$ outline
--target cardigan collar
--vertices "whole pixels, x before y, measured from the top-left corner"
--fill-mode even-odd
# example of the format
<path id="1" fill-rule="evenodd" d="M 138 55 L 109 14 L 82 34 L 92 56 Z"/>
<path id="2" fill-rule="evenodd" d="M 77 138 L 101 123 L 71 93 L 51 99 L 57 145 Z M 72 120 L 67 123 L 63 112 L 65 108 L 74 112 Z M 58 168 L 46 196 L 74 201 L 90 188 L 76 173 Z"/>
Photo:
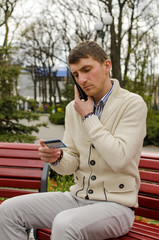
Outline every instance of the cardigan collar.
<path id="1" fill-rule="evenodd" d="M 103 112 L 102 112 L 100 120 L 103 125 L 109 118 L 118 106 L 123 99 L 125 99 L 125 98 L 129 93 L 130 92 L 120 87 L 119 81 L 115 79 L 111 79 L 112 82 L 113 80 L 113 90 L 107 101 L 107 103 L 104 107 Z"/>

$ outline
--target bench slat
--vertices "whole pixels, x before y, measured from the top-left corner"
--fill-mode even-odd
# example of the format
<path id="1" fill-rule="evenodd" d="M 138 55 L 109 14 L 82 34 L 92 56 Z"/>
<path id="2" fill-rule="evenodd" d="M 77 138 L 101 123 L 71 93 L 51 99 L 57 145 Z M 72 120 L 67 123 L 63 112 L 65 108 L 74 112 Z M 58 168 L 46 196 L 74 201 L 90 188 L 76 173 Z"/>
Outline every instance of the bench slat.
<path id="1" fill-rule="evenodd" d="M 139 207 L 135 209 L 135 213 L 136 215 L 148 218 L 154 219 L 159 221 L 159 211 L 153 210 L 154 209 L 149 209 L 141 207 Z"/>
<path id="2" fill-rule="evenodd" d="M 27 150 L 25 149 L 29 150 L 33 150 L 37 151 L 40 146 L 39 144 L 35 144 L 21 143 L 14 143 L 0 142 L 0 149 L 14 149 L 18 150 L 20 149 Z"/>
<path id="3" fill-rule="evenodd" d="M 141 222 L 137 220 L 135 220 L 133 226 L 134 227 L 136 227 L 142 229 L 146 229 L 151 231 L 156 232 L 159 234 L 159 227 L 158 227 L 155 225 L 154 225 L 147 223 Z"/>
<path id="4" fill-rule="evenodd" d="M 140 170 L 140 177 L 142 180 L 155 182 L 159 182 L 159 172 L 150 172 L 148 171 Z"/>
<path id="5" fill-rule="evenodd" d="M 138 197 L 139 202 L 139 206 L 148 208 L 149 210 L 149 208 L 152 209 L 159 210 L 159 198 L 154 198 L 146 196 L 140 195 Z"/>
<path id="6" fill-rule="evenodd" d="M 41 183 L 40 178 L 39 180 L 21 179 L 16 179 L 4 178 L 0 178 L 0 188 L 1 186 L 5 187 L 9 187 L 22 188 L 37 189 L 40 189 Z"/>
<path id="7" fill-rule="evenodd" d="M 41 179 L 42 173 L 42 171 L 40 170 L 34 169 L 20 168 L 22 169 L 18 168 L 0 168 L 0 173 L 1 177 L 16 177 L 24 179 L 24 178 L 37 179 Z"/>
<path id="8" fill-rule="evenodd" d="M 141 158 L 140 161 L 139 167 L 141 168 L 148 169 L 146 168 L 150 169 L 157 170 L 159 169 L 159 161 L 157 160 L 148 159 L 144 158 Z"/>
<path id="9" fill-rule="evenodd" d="M 155 185 L 148 183 L 144 183 L 143 181 L 140 186 L 140 193 L 143 193 L 150 194 L 150 193 L 154 195 L 159 196 L 159 185 Z"/>
<path id="10" fill-rule="evenodd" d="M 150 235 L 151 234 L 146 233 L 148 234 L 137 232 L 136 233 L 131 231 L 127 234 L 127 236 L 134 237 L 134 239 L 145 240 L 157 240 L 159 239 L 155 237 Z M 127 239 L 126 237 L 125 239 Z"/>
<path id="11" fill-rule="evenodd" d="M 11 166 L 20 167 L 24 167 L 28 168 L 26 167 L 39 168 L 43 168 L 44 164 L 40 159 L 34 160 L 35 159 L 30 159 L 18 158 L 20 159 L 14 158 L 0 158 L 0 166 L 6 166 L 13 167 Z"/>
<path id="12" fill-rule="evenodd" d="M 44 231 L 41 231 L 37 232 L 38 236 L 38 240 L 45 240 L 43 239 L 47 240 L 50 240 L 50 236 L 51 232 L 50 230 L 44 229 Z M 41 230 L 41 229 L 40 228 L 40 230 Z M 43 230 L 43 229 L 42 228 L 42 230 Z"/>
<path id="13" fill-rule="evenodd" d="M 38 151 L 34 150 L 25 150 L 9 149 L 5 150 L 7 149 L 0 149 L 0 155 L 1 157 L 10 158 L 26 158 L 39 159 L 39 156 Z"/>
<path id="14" fill-rule="evenodd" d="M 154 159 L 159 160 L 159 153 L 157 152 L 151 152 L 153 151 L 149 152 L 143 151 L 141 153 L 141 159 L 144 158 L 151 159 L 149 160 L 153 159 L 154 161 Z"/>
<path id="15" fill-rule="evenodd" d="M 134 227 L 131 229 L 131 232 L 144 235 L 144 236 L 148 236 L 154 238 L 155 239 L 159 239 L 159 234 L 149 229 Z"/>
<path id="16" fill-rule="evenodd" d="M 9 198 L 21 195 L 36 193 L 38 192 L 36 191 L 29 190 L 15 189 L 10 189 L 4 188 L 6 189 L 0 188 L 0 196 L 5 198 Z"/>

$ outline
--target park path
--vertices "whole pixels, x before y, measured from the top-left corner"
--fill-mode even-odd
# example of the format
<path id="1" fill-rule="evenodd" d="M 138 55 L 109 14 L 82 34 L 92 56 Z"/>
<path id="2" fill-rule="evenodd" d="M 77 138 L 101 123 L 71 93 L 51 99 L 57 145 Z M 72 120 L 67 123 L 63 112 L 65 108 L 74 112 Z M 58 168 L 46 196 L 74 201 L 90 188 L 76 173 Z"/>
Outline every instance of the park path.
<path id="1" fill-rule="evenodd" d="M 62 140 L 64 132 L 64 125 L 58 125 L 52 124 L 49 120 L 49 115 L 47 114 L 42 114 L 39 120 L 29 122 L 26 120 L 25 119 L 21 120 L 21 123 L 28 126 L 30 125 L 34 125 L 39 123 L 46 122 L 48 123 L 48 127 L 43 127 L 43 126 L 39 128 L 39 132 L 38 133 L 34 132 L 31 134 L 37 137 L 37 140 L 33 143 L 39 144 L 39 140 L 41 139 L 48 140 L 56 139 L 60 139 Z"/>

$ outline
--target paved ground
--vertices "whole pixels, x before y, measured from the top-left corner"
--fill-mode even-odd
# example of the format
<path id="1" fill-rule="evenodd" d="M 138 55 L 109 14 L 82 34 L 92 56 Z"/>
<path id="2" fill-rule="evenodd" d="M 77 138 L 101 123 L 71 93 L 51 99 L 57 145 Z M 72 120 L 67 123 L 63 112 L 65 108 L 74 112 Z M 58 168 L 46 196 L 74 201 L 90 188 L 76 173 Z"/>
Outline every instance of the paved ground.
<path id="1" fill-rule="evenodd" d="M 22 120 L 22 123 L 26 125 L 34 125 L 40 122 L 47 122 L 48 124 L 48 128 L 44 127 L 40 127 L 38 133 L 34 132 L 33 131 L 33 135 L 37 137 L 38 138 L 35 142 L 35 143 L 39 143 L 39 140 L 42 139 L 47 140 L 58 139 L 62 139 L 63 137 L 64 130 L 64 126 L 62 125 L 55 125 L 50 122 L 48 118 L 48 115 L 43 115 L 40 117 L 40 121 L 33 121 L 29 123 L 28 122 L 27 120 Z"/>
<path id="2" fill-rule="evenodd" d="M 45 122 L 45 121 L 48 122 L 48 128 L 44 127 L 41 127 L 39 131 L 39 133 L 35 133 L 34 135 L 38 137 L 38 140 L 34 143 L 39 143 L 39 141 L 41 138 L 45 140 L 60 139 L 62 140 L 64 132 L 64 125 L 56 125 L 51 123 L 48 118 L 48 115 L 43 115 L 45 116 L 41 116 L 40 121 Z"/>

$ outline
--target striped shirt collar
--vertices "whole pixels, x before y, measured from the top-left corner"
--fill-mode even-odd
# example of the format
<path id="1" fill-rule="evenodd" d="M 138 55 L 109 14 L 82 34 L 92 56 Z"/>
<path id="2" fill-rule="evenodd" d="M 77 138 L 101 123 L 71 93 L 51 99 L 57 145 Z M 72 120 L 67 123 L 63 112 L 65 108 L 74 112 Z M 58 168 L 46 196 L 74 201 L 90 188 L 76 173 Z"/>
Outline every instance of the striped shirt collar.
<path id="1" fill-rule="evenodd" d="M 98 103 L 96 106 L 94 102 L 94 114 L 98 116 L 99 120 L 100 119 L 102 112 L 107 101 L 113 90 L 113 84 L 112 82 L 112 87 L 111 88 L 105 95 Z"/>

